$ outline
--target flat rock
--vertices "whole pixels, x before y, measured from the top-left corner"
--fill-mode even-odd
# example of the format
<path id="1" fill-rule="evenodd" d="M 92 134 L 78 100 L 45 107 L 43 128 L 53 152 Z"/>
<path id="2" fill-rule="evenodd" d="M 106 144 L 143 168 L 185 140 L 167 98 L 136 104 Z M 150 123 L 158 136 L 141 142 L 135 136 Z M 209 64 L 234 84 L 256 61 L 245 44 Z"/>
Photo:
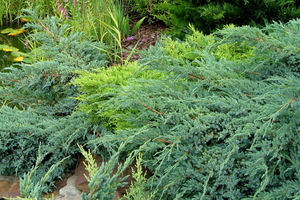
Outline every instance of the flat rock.
<path id="1" fill-rule="evenodd" d="M 14 181 L 15 178 L 16 180 L 16 177 L 10 176 L 0 176 L 0 198 L 8 197 L 8 192 L 12 185 Z"/>
<path id="2" fill-rule="evenodd" d="M 21 195 L 20 190 L 20 185 L 19 180 L 18 178 L 14 180 L 8 192 L 8 197 L 13 197 L 11 198 L 19 197 Z"/>
<path id="3" fill-rule="evenodd" d="M 0 175 L 0 198 L 10 198 L 10 197 L 14 198 L 20 196 L 19 179 L 17 177 L 13 176 L 4 176 Z"/>
<path id="4" fill-rule="evenodd" d="M 77 177 L 78 176 L 74 175 L 69 178 L 68 177 L 67 185 L 61 189 L 59 191 L 59 195 L 54 198 L 56 200 L 81 200 L 81 193 L 75 186 L 75 181 Z"/>

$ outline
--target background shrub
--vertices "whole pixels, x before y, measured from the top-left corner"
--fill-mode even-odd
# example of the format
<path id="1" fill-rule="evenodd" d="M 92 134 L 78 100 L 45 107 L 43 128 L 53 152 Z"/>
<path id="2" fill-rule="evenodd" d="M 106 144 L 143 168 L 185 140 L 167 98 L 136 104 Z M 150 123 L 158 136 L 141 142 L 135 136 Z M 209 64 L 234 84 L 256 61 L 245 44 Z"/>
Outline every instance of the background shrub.
<path id="1" fill-rule="evenodd" d="M 133 2 L 130 2 L 134 4 L 133 8 L 144 16 L 148 12 L 157 19 L 162 20 L 167 25 L 171 27 L 171 33 L 178 37 L 183 38 L 185 34 L 189 32 L 187 27 L 189 23 L 193 24 L 197 29 L 206 33 L 211 33 L 217 29 L 221 29 L 225 24 L 246 25 L 263 25 L 274 20 L 279 21 L 286 22 L 291 19 L 297 18 L 300 16 L 299 3 L 298 1 L 291 1 L 273 0 L 275 1 L 261 0 L 249 1 L 245 0 L 241 1 L 214 1 L 209 0 L 205 1 L 195 0 L 164 0 L 166 1 L 156 0 L 151 1 L 145 0 L 137 0 Z"/>

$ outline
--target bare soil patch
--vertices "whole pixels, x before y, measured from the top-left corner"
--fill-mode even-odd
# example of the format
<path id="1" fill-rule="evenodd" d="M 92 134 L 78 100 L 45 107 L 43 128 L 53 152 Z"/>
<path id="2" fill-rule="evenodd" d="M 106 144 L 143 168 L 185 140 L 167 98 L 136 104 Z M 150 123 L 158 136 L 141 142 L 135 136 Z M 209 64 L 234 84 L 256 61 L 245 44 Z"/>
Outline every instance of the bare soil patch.
<path id="1" fill-rule="evenodd" d="M 145 20 L 133 36 L 123 40 L 122 42 L 122 46 L 124 51 L 123 55 L 123 59 L 126 59 L 136 44 L 138 43 L 138 44 L 135 51 L 132 55 L 130 59 L 130 61 L 134 61 L 140 59 L 140 55 L 139 51 L 142 50 L 148 50 L 151 45 L 154 46 L 157 41 L 158 37 L 160 37 L 162 32 L 166 30 L 168 28 L 164 24 L 159 22 L 151 24 L 148 24 Z M 135 24 L 139 19 L 135 19 L 130 21 L 131 24 Z"/>

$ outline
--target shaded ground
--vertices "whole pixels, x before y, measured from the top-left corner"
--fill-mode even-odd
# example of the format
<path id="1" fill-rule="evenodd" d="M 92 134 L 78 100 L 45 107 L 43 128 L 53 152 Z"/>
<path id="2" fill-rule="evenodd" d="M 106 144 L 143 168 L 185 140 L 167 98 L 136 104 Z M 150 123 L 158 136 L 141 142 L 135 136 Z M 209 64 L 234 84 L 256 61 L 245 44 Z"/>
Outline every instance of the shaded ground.
<path id="1" fill-rule="evenodd" d="M 132 49 L 133 49 L 137 42 L 139 42 L 136 49 L 135 53 L 131 56 L 130 61 L 134 61 L 139 59 L 140 58 L 139 51 L 144 49 L 147 50 L 150 46 L 151 45 L 155 45 L 157 38 L 161 36 L 161 32 L 167 29 L 167 27 L 162 23 L 148 24 L 145 20 L 143 23 L 133 36 L 128 38 L 122 42 L 122 46 L 124 50 L 124 59 L 126 59 Z M 130 22 L 132 24 L 136 23 L 139 19 L 135 19 Z"/>

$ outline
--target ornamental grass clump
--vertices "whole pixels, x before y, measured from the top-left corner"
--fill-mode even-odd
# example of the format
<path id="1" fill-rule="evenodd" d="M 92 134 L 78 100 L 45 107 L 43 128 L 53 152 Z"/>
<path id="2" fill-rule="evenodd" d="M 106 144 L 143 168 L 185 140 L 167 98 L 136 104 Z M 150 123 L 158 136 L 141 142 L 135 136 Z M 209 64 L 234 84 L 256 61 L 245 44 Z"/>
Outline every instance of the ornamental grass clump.
<path id="1" fill-rule="evenodd" d="M 111 115 L 102 122 L 100 117 L 98 123 L 112 123 L 116 121 L 123 121 L 129 124 L 114 131 L 98 133 L 102 136 L 88 142 L 98 148 L 105 146 L 113 152 L 118 150 L 119 145 L 123 146 L 121 153 L 125 158 L 133 152 L 143 154 L 142 164 L 154 174 L 148 179 L 143 192 L 146 196 L 155 195 L 155 199 L 299 199 L 300 163 L 299 155 L 300 149 L 299 109 L 300 87 L 299 82 L 300 20 L 292 20 L 285 24 L 277 23 L 271 24 L 262 29 L 247 27 L 228 28 L 215 33 L 215 42 L 198 49 L 199 56 L 193 59 L 189 57 L 174 58 L 167 44 L 160 44 L 145 51 L 139 65 L 144 66 L 144 71 L 151 70 L 165 75 L 159 78 L 131 78 L 127 83 L 114 88 L 114 95 L 107 99 L 99 102 L 101 109 L 92 106 L 90 112 L 104 113 L 113 109 Z M 220 45 L 236 48 L 233 53 L 242 49 L 246 51 L 237 57 L 214 55 Z M 98 94 L 96 90 L 83 98 L 83 103 L 88 102 L 98 95 L 104 96 L 109 93 Z M 84 94 L 88 89 L 82 81 L 78 86 Z"/>

